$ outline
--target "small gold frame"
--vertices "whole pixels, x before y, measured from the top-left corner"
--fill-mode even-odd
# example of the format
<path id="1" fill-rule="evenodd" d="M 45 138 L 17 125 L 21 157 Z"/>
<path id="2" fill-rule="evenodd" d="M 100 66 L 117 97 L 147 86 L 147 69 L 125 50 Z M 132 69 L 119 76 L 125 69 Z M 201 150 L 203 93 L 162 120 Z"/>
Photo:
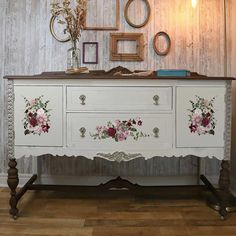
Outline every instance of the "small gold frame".
<path id="1" fill-rule="evenodd" d="M 120 26 L 120 0 L 115 0 L 116 2 L 116 21 L 115 26 L 106 26 L 108 27 L 100 26 L 90 26 L 86 25 L 86 18 L 88 17 L 85 17 L 85 25 L 84 30 L 99 30 L 103 31 L 102 30 L 106 31 L 119 30 Z"/>
<path id="2" fill-rule="evenodd" d="M 134 0 L 129 0 L 125 6 L 124 15 L 127 23 L 131 26 L 135 28 L 140 28 L 146 25 L 149 21 L 151 13 L 151 9 L 150 4 L 148 0 L 143 0 L 145 3 L 147 7 L 147 17 L 143 23 L 139 24 L 135 24 L 132 22 L 131 21 L 129 18 L 128 14 L 128 10 L 131 4 Z"/>
<path id="3" fill-rule="evenodd" d="M 110 60 L 113 61 L 143 61 L 144 59 L 144 37 L 142 33 L 111 33 L 110 36 Z M 120 41 L 136 41 L 137 43 L 137 49 L 136 53 L 119 53 L 118 50 L 118 42 Z"/>

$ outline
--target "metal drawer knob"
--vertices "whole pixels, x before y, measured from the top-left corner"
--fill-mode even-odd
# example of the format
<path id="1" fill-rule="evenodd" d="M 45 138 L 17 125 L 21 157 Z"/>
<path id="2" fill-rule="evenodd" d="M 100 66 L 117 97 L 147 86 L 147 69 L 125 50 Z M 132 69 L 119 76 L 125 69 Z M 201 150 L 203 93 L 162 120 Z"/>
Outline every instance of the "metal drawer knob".
<path id="1" fill-rule="evenodd" d="M 85 95 L 81 95 L 79 98 L 81 101 L 81 105 L 85 105 L 86 103 L 85 104 L 86 96 Z"/>
<path id="2" fill-rule="evenodd" d="M 154 102 L 154 105 L 157 105 L 155 106 L 159 105 L 159 101 L 160 97 L 157 95 L 156 94 L 153 98 Z"/>
<path id="3" fill-rule="evenodd" d="M 159 128 L 155 127 L 153 130 L 154 136 L 155 138 L 159 138 L 159 130 L 160 132 Z"/>
<path id="4" fill-rule="evenodd" d="M 86 129 L 83 127 L 81 127 L 80 130 L 81 135 L 79 135 L 83 138 L 85 138 Z"/>

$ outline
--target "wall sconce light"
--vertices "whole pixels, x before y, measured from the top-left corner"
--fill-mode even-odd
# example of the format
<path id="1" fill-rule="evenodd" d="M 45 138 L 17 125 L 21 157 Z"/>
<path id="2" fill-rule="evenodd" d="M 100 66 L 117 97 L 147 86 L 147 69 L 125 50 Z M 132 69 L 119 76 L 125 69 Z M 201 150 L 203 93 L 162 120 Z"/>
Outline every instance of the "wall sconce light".
<path id="1" fill-rule="evenodd" d="M 197 0 L 192 0 L 192 7 L 195 8 L 196 8 L 197 4 Z"/>

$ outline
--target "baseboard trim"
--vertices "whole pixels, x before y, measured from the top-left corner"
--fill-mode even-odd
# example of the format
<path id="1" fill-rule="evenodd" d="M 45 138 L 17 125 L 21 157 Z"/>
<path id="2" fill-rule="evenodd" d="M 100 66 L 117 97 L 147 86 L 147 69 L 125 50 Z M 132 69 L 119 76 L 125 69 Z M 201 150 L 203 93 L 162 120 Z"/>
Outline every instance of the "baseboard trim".
<path id="1" fill-rule="evenodd" d="M 63 185 L 88 185 L 86 186 L 98 185 L 101 183 L 105 183 L 110 180 L 115 178 L 117 176 L 64 176 L 42 175 L 37 178 L 36 184 Z M 191 176 L 185 175 L 187 176 L 170 176 L 148 177 L 132 177 L 120 176 L 123 178 L 128 180 L 133 183 L 137 183 L 144 186 L 155 186 L 188 185 L 195 185 L 199 184 L 198 176 Z M 29 179 L 33 175 L 29 174 L 19 174 L 19 187 L 23 186 Z M 0 174 L 0 187 L 7 187 L 7 174 Z M 207 178 L 214 184 L 216 184 L 218 180 L 218 176 L 212 176 Z"/>

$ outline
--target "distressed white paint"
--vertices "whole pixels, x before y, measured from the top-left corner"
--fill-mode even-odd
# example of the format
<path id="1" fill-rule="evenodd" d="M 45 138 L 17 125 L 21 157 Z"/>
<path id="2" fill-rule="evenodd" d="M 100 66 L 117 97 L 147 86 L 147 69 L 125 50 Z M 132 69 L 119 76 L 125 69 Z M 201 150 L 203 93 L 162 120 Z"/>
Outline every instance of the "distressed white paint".
<path id="1" fill-rule="evenodd" d="M 38 156 L 49 154 L 63 156 L 74 156 L 81 155 L 90 159 L 98 156 L 116 162 L 117 153 L 125 154 L 123 160 L 128 161 L 135 158 L 142 157 L 149 159 L 155 156 L 174 157 L 193 155 L 201 157 L 215 157 L 220 160 L 224 159 L 224 152 L 227 153 L 230 148 L 226 140 L 230 140 L 226 128 L 231 129 L 230 124 L 226 123 L 226 108 L 229 104 L 225 99 L 227 81 L 177 80 L 134 80 L 116 79 L 116 81 L 110 80 L 89 79 L 85 80 L 46 80 L 50 85 L 45 84 L 45 79 L 32 80 L 14 80 L 15 96 L 15 157 L 19 158 L 23 156 Z M 31 100 L 42 95 L 44 99 L 49 101 L 48 106 L 50 117 L 50 128 L 48 133 L 37 135 L 24 135 L 24 130 L 22 122 L 26 105 L 23 97 Z M 215 98 L 213 108 L 216 121 L 215 135 L 208 134 L 200 135 L 191 133 L 189 129 L 189 111 L 192 107 L 191 101 L 195 100 L 197 96 L 210 100 Z M 107 126 L 108 122 L 112 123 L 118 120 L 127 120 L 140 119 L 143 125 L 135 127 L 138 132 L 142 132 L 147 137 L 139 137 L 136 141 L 129 135 L 126 140 L 115 141 L 113 138 L 95 139 L 91 136 L 97 133 L 97 127 Z M 83 104 L 79 99 L 81 95 L 87 96 Z M 159 103 L 154 103 L 153 96 L 159 96 Z M 154 132 L 155 127 L 159 129 L 157 137 Z M 86 129 L 84 135 L 80 131 L 81 127 Z M 64 117 L 65 125 L 63 125 L 62 117 Z M 66 104 L 65 110 L 62 105 Z M 62 145 L 62 140 L 66 141 Z"/>

